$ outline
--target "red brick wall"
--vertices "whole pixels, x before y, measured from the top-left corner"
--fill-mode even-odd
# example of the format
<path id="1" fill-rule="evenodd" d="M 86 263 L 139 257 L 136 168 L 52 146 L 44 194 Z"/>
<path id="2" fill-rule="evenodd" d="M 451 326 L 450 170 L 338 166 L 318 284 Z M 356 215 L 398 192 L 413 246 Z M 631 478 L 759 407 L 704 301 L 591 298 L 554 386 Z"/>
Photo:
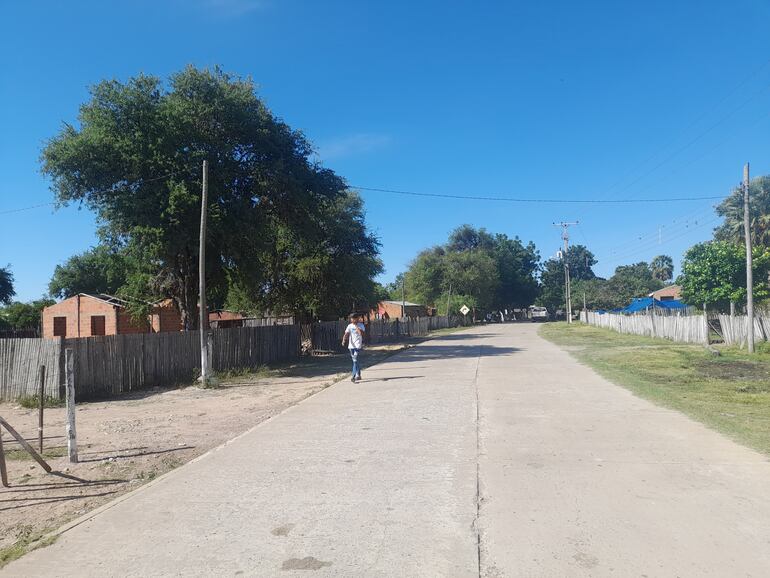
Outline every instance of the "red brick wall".
<path id="1" fill-rule="evenodd" d="M 83 337 L 91 337 L 91 315 L 101 315 L 105 317 L 105 335 L 111 335 L 116 333 L 116 319 L 115 308 L 111 305 L 100 300 L 84 296 L 73 296 L 57 304 L 47 307 L 43 311 L 43 337 L 50 338 L 54 337 L 54 317 L 66 317 L 67 323 L 66 338 Z M 80 327 L 78 331 L 78 318 Z M 78 304 L 80 305 L 78 316 Z"/>

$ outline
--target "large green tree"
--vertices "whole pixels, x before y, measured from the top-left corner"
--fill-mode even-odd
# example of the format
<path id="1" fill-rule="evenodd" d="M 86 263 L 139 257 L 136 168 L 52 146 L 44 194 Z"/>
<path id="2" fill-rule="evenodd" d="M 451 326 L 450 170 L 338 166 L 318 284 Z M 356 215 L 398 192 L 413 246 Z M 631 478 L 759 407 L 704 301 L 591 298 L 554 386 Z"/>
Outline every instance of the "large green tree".
<path id="1" fill-rule="evenodd" d="M 9 304 L 16 293 L 13 284 L 14 278 L 9 265 L 5 267 L 0 267 L 0 304 Z"/>
<path id="2" fill-rule="evenodd" d="M 652 292 L 662 288 L 664 284 L 653 276 L 653 272 L 648 262 L 640 262 L 633 264 L 616 267 L 614 275 L 607 280 L 607 288 L 614 301 L 616 307 L 626 306 L 633 298 L 644 297 Z"/>
<path id="3" fill-rule="evenodd" d="M 540 295 L 538 299 L 538 303 L 553 312 L 558 309 L 565 307 L 565 276 L 563 254 L 561 259 L 548 259 L 543 265 L 540 277 Z M 592 268 L 597 262 L 594 254 L 583 245 L 572 245 L 567 252 L 567 261 L 569 266 L 572 289 L 573 305 L 582 300 L 582 289 L 576 292 L 574 287 L 581 281 L 587 281 L 597 278 Z"/>
<path id="4" fill-rule="evenodd" d="M 134 267 L 130 261 L 122 252 L 114 251 L 105 245 L 100 245 L 83 253 L 69 258 L 64 264 L 56 266 L 53 276 L 49 284 L 49 293 L 53 296 L 63 299 L 79 293 L 98 293 L 115 294 L 124 286 L 129 275 L 129 269 Z"/>
<path id="5" fill-rule="evenodd" d="M 469 225 L 462 225 L 450 233 L 446 244 L 421 251 L 412 262 L 405 276 L 407 299 L 437 306 L 440 311 L 445 311 L 449 299 L 451 312 L 455 313 L 454 307 L 466 304 L 483 312 L 531 305 L 538 292 L 536 276 L 539 266 L 539 255 L 533 243 L 523 244 L 520 239 L 501 234 L 492 235 L 484 229 L 477 229 Z M 400 287 L 394 285 L 393 294 L 396 299 L 400 298 Z M 450 300 L 450 289 L 454 298 Z"/>
<path id="6" fill-rule="evenodd" d="M 682 266 L 682 273 L 677 280 L 682 286 L 682 297 L 686 303 L 696 306 L 705 303 L 725 310 L 730 302 L 741 303 L 746 301 L 746 265 L 745 248 L 741 245 L 725 241 L 712 241 L 694 245 L 685 254 Z M 764 247 L 756 246 L 753 251 L 754 295 L 758 301 L 770 297 L 770 289 L 766 280 L 770 271 L 770 250 Z"/>
<path id="7" fill-rule="evenodd" d="M 125 285 L 135 297 L 171 297 L 180 309 L 185 327 L 196 326 L 198 259 L 198 226 L 200 215 L 203 159 L 209 162 L 209 188 L 206 278 L 214 302 L 223 303 L 234 284 L 245 285 L 248 295 L 283 295 L 285 300 L 272 306 L 295 307 L 297 291 L 291 289 L 291 272 L 335 285 L 324 287 L 343 300 L 355 299 L 362 291 L 358 277 L 346 286 L 346 270 L 329 280 L 330 264 L 308 264 L 307 259 L 321 259 L 322 249 L 331 252 L 329 219 L 347 188 L 342 178 L 312 160 L 313 149 L 304 136 L 273 115 L 256 93 L 252 81 L 229 76 L 220 70 L 202 70 L 189 67 L 164 81 L 144 74 L 125 82 L 103 81 L 91 89 L 91 99 L 81 106 L 77 125 L 66 124 L 60 133 L 46 144 L 42 155 L 43 171 L 50 177 L 59 203 L 83 202 L 98 214 L 102 242 L 143 266 L 130 271 Z M 315 249 L 298 256 L 298 247 Z M 368 239 L 358 239 L 375 251 Z"/>

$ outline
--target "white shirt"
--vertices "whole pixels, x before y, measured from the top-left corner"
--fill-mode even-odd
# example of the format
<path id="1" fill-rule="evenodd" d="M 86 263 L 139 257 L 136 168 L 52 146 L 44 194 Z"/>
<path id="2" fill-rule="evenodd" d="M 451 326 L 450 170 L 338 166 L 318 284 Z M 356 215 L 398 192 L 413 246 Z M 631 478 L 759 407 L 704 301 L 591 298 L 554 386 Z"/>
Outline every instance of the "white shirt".
<path id="1" fill-rule="evenodd" d="M 363 333 L 365 330 L 365 326 L 361 323 L 353 324 L 355 323 L 350 323 L 344 332 L 349 335 L 348 348 L 351 349 L 363 349 Z"/>

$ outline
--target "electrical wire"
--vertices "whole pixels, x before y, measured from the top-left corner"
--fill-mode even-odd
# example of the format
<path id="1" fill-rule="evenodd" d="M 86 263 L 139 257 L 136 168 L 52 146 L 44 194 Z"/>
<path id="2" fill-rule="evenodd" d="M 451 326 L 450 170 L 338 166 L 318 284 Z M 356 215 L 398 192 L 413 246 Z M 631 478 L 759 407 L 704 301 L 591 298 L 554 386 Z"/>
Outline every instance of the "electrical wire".
<path id="1" fill-rule="evenodd" d="M 45 203 L 12 209 L 4 210 L 0 211 L 0 215 L 16 213 L 35 209 L 50 206 L 55 206 L 56 202 L 49 202 Z M 140 180 L 143 183 L 152 182 L 166 179 L 186 171 L 177 171 L 162 176 L 149 178 Z M 131 183 L 133 184 L 118 185 L 120 186 L 93 192 L 92 194 L 100 194 L 107 193 L 132 186 L 135 186 L 141 183 Z"/>
<path id="2" fill-rule="evenodd" d="M 442 198 L 479 201 L 492 201 L 522 203 L 555 204 L 623 204 L 656 203 L 686 202 L 710 200 L 723 200 L 724 196 L 676 197 L 654 198 L 614 199 L 546 199 L 541 198 L 480 196 L 410 191 L 359 186 L 352 186 L 349 188 L 366 191 L 412 196 L 435 198 Z"/>

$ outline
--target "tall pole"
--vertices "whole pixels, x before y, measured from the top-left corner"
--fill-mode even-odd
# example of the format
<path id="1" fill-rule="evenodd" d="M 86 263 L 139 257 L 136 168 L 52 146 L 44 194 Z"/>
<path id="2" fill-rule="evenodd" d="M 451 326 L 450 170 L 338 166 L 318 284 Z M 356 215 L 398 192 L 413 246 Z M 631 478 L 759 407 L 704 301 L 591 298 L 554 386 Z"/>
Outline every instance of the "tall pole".
<path id="1" fill-rule="evenodd" d="M 750 215 L 749 174 L 749 162 L 744 166 L 743 181 L 744 203 L 744 230 L 746 250 L 746 267 L 747 289 L 747 349 L 749 353 L 754 353 L 754 314 L 753 291 L 753 266 Z"/>
<path id="2" fill-rule="evenodd" d="M 568 323 L 572 323 L 571 285 L 570 278 L 570 273 L 568 257 L 569 241 L 568 227 L 573 225 L 577 225 L 580 222 L 576 221 L 574 222 L 567 222 L 553 223 L 554 225 L 562 228 L 562 237 L 564 244 L 563 254 L 564 264 L 565 286 L 566 315 Z"/>
<path id="3" fill-rule="evenodd" d="M 208 194 L 208 162 L 204 159 L 202 171 L 202 192 L 199 249 L 199 326 L 201 357 L 201 381 L 203 385 L 207 385 L 209 380 L 208 353 L 208 341 L 207 337 L 208 327 L 207 302 L 206 297 L 205 270 L 205 251 L 207 216 Z"/>
<path id="4" fill-rule="evenodd" d="M 405 277 L 402 277 L 402 318 L 406 318 L 405 297 Z"/>
<path id="5" fill-rule="evenodd" d="M 450 312 L 451 293 L 452 287 L 450 282 L 447 300 L 447 318 L 449 318 Z"/>

